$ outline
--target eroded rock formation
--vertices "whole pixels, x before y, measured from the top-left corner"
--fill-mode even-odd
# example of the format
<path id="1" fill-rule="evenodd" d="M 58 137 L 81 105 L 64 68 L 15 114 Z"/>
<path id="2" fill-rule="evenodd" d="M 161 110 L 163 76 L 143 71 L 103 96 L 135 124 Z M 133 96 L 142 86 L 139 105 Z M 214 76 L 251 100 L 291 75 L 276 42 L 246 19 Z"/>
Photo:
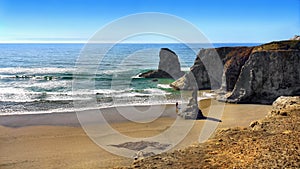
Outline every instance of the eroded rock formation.
<path id="1" fill-rule="evenodd" d="M 288 51 L 277 51 L 275 52 L 265 51 L 263 52 L 257 52 L 251 55 L 250 59 L 244 66 L 242 70 L 238 80 L 232 93 L 228 98 L 227 96 L 227 101 L 231 102 L 260 103 L 270 104 L 278 97 L 284 95 L 300 95 L 300 52 Z"/>
<path id="2" fill-rule="evenodd" d="M 227 90 L 232 90 L 235 84 L 240 73 L 241 68 L 248 59 L 253 48 L 254 47 L 223 47 L 217 48 L 203 49 L 199 52 L 193 66 L 191 68 L 189 73 L 171 84 L 175 89 L 187 90 L 191 90 L 194 85 L 195 81 L 199 90 L 210 89 L 218 89 L 222 86 Z"/>
<path id="3" fill-rule="evenodd" d="M 184 74 L 185 73 L 181 71 L 180 63 L 178 57 L 175 52 L 167 48 L 162 48 L 160 51 L 159 55 L 160 59 L 159 63 L 158 70 L 152 70 L 141 74 L 140 77 L 149 78 L 170 78 L 177 79 L 183 76 Z"/>
<path id="4" fill-rule="evenodd" d="M 219 97 L 220 100 L 238 103 L 259 103 L 270 104 L 278 97 L 284 95 L 300 95 L 300 41 L 290 40 L 286 41 L 273 42 L 254 47 L 225 47 L 213 49 L 204 49 L 200 51 L 190 72 L 170 85 L 176 89 L 191 90 L 191 87 L 196 83 L 199 90 L 208 89 L 221 89 L 222 93 L 227 93 Z M 218 66 L 218 59 L 222 61 L 223 67 Z"/>
<path id="5" fill-rule="evenodd" d="M 271 104 L 277 97 L 285 95 L 287 96 L 296 95 L 300 95 L 300 41 L 282 41 L 280 42 L 275 42 L 259 46 L 253 49 L 252 54 L 244 65 L 239 76 L 231 95 L 226 98 L 228 102 L 249 103 L 256 103 Z"/>
<path id="6" fill-rule="evenodd" d="M 192 92 L 192 96 L 189 101 L 189 102 L 184 110 L 181 111 L 178 115 L 184 118 L 185 119 L 195 119 L 193 120 L 200 119 L 206 119 L 206 118 L 203 114 L 201 110 L 199 109 L 197 93 L 199 91 L 195 90 Z"/>

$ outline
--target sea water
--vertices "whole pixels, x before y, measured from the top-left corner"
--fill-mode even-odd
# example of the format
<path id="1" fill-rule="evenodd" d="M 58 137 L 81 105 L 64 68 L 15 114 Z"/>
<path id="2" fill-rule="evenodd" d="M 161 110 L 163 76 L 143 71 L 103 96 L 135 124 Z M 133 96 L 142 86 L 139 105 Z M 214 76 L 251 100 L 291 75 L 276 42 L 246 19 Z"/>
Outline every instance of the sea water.
<path id="1" fill-rule="evenodd" d="M 92 99 L 96 100 L 96 108 L 112 106 L 143 104 L 151 104 L 174 103 L 180 96 L 180 92 L 174 90 L 168 85 L 174 80 L 170 79 L 147 79 L 138 77 L 139 74 L 153 69 L 157 69 L 159 61 L 159 52 L 161 48 L 168 48 L 174 51 L 179 57 L 183 71 L 188 71 L 193 64 L 197 53 L 201 48 L 205 48 L 208 45 L 200 44 L 183 44 L 118 44 L 113 46 L 106 44 L 98 45 L 96 50 L 103 50 L 110 46 L 109 50 L 101 56 L 90 56 L 89 64 L 97 68 L 95 72 L 87 72 L 87 74 L 78 74 L 77 68 L 84 63 L 79 63 L 86 46 L 83 44 L 0 44 L 0 115 L 23 114 L 75 111 L 73 101 L 76 100 Z M 88 88 L 89 91 L 75 92 L 73 87 L 74 77 L 78 81 L 89 78 L 94 88 Z M 257 44 L 214 44 L 215 47 L 226 46 L 252 46 Z M 81 109 L 89 109 L 89 107 L 85 107 Z"/>

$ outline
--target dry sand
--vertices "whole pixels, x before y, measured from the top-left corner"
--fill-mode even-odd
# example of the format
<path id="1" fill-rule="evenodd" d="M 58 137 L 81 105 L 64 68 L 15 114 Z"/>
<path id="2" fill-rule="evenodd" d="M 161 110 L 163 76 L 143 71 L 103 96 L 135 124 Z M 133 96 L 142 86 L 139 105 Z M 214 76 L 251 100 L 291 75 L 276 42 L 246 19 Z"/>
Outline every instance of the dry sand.
<path id="1" fill-rule="evenodd" d="M 292 168 L 299 169 L 300 163 L 300 144 L 299 140 L 300 134 L 300 96 L 290 97 L 281 96 L 275 101 L 272 109 L 265 118 L 258 120 L 252 122 L 249 127 L 238 127 L 222 128 L 215 132 L 216 134 L 207 141 L 203 143 L 196 143 L 181 149 L 144 158 L 139 158 L 133 162 L 130 166 L 115 167 L 116 169 L 157 168 L 167 169 L 182 168 L 200 168 L 202 169 L 211 168 Z"/>
<path id="2" fill-rule="evenodd" d="M 93 142 L 86 134 L 80 125 L 77 119 L 76 113 L 51 113 L 53 114 L 31 115 L 23 115 L 1 116 L 0 121 L 0 169 L 11 168 L 78 168 L 104 168 L 127 165 L 131 164 L 132 159 L 112 154 L 106 151 Z M 226 104 L 221 118 L 222 122 L 220 123 L 213 120 L 215 118 L 214 114 L 208 114 L 211 105 L 220 104 L 215 101 L 210 102 L 206 100 L 200 104 L 204 114 L 211 118 L 210 120 L 200 120 L 195 122 L 192 128 L 185 138 L 174 149 L 181 148 L 198 141 L 203 125 L 208 122 L 218 125 L 218 128 L 238 126 L 242 126 L 247 127 L 251 121 L 263 118 L 271 108 L 271 106 L 261 105 L 254 105 Z M 130 122 L 116 112 L 118 111 L 114 108 L 103 109 L 102 112 L 113 128 L 123 134 L 132 137 L 140 138 L 154 136 L 166 131 L 175 122 L 176 116 L 175 105 L 167 105 L 161 117 L 149 123 L 138 123 Z M 146 111 L 150 108 L 147 106 L 139 106 L 134 108 L 139 110 Z M 123 107 L 123 110 L 129 110 L 133 107 Z M 155 106 L 159 109 L 165 106 Z M 111 140 L 121 142 L 123 140 Z M 188 123 L 191 121 L 184 120 Z M 153 118 L 149 115 L 149 119 Z"/>

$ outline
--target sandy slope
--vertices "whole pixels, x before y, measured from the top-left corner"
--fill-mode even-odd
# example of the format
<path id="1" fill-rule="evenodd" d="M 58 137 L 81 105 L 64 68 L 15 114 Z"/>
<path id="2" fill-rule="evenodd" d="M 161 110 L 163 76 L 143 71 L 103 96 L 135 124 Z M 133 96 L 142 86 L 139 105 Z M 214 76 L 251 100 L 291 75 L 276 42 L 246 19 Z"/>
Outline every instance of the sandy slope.
<path id="1" fill-rule="evenodd" d="M 298 169 L 300 165 L 300 144 L 299 140 L 300 134 L 300 96 L 294 97 L 279 97 L 273 104 L 272 110 L 264 119 L 253 121 L 249 127 L 237 127 L 223 128 L 217 131 L 215 135 L 207 141 L 203 143 L 197 143 L 178 150 L 163 153 L 149 157 L 136 159 L 129 167 L 115 167 L 118 168 L 128 169 L 135 168 L 161 168 L 165 169 L 184 168 L 258 168 L 293 168 Z"/>
<path id="2" fill-rule="evenodd" d="M 104 168 L 116 166 L 122 166 L 131 164 L 132 159 L 119 156 L 112 154 L 104 150 L 97 145 L 88 137 L 79 124 L 75 113 L 61 113 L 57 114 L 36 115 L 6 116 L 1 116 L 0 121 L 0 157 L 0 168 L 23 168 L 92 168 Z M 130 122 L 116 113 L 116 109 L 110 108 L 103 111 L 107 119 L 112 123 L 112 127 L 116 130 L 127 136 L 140 138 L 154 136 L 168 129 L 174 122 L 176 116 L 174 104 L 165 108 L 163 117 L 149 123 L 136 123 Z M 211 120 L 210 123 L 218 123 L 219 127 L 242 126 L 248 126 L 251 121 L 264 117 L 270 109 L 270 106 L 256 105 L 246 105 L 226 104 L 222 117 L 222 122 L 220 123 Z M 182 142 L 172 149 L 184 147 L 198 141 L 201 130 L 206 121 L 196 121 L 192 129 Z M 210 102 L 202 105 L 204 114 L 208 113 Z M 149 108 L 143 106 L 136 109 L 146 110 Z M 214 114 L 210 114 L 209 117 L 214 117 Z M 116 141 L 122 142 L 121 139 Z"/>

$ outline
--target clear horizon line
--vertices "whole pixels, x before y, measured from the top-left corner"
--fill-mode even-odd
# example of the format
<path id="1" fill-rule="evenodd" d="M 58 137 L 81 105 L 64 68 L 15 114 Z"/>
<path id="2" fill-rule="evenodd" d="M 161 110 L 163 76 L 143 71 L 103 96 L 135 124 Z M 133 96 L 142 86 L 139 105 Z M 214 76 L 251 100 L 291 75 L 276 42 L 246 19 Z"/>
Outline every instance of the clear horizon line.
<path id="1" fill-rule="evenodd" d="M 88 44 L 86 43 L 95 44 L 113 44 L 116 42 L 97 42 L 79 41 L 0 41 L 0 44 Z M 184 42 L 187 44 L 203 44 L 226 43 L 235 43 L 242 44 L 244 43 L 256 44 L 269 43 L 267 42 L 243 42 L 225 41 L 227 42 L 221 41 L 216 41 L 214 42 L 207 43 L 197 42 Z M 178 44 L 181 42 L 153 42 L 149 41 L 151 42 L 119 42 L 117 43 L 126 44 Z"/>

